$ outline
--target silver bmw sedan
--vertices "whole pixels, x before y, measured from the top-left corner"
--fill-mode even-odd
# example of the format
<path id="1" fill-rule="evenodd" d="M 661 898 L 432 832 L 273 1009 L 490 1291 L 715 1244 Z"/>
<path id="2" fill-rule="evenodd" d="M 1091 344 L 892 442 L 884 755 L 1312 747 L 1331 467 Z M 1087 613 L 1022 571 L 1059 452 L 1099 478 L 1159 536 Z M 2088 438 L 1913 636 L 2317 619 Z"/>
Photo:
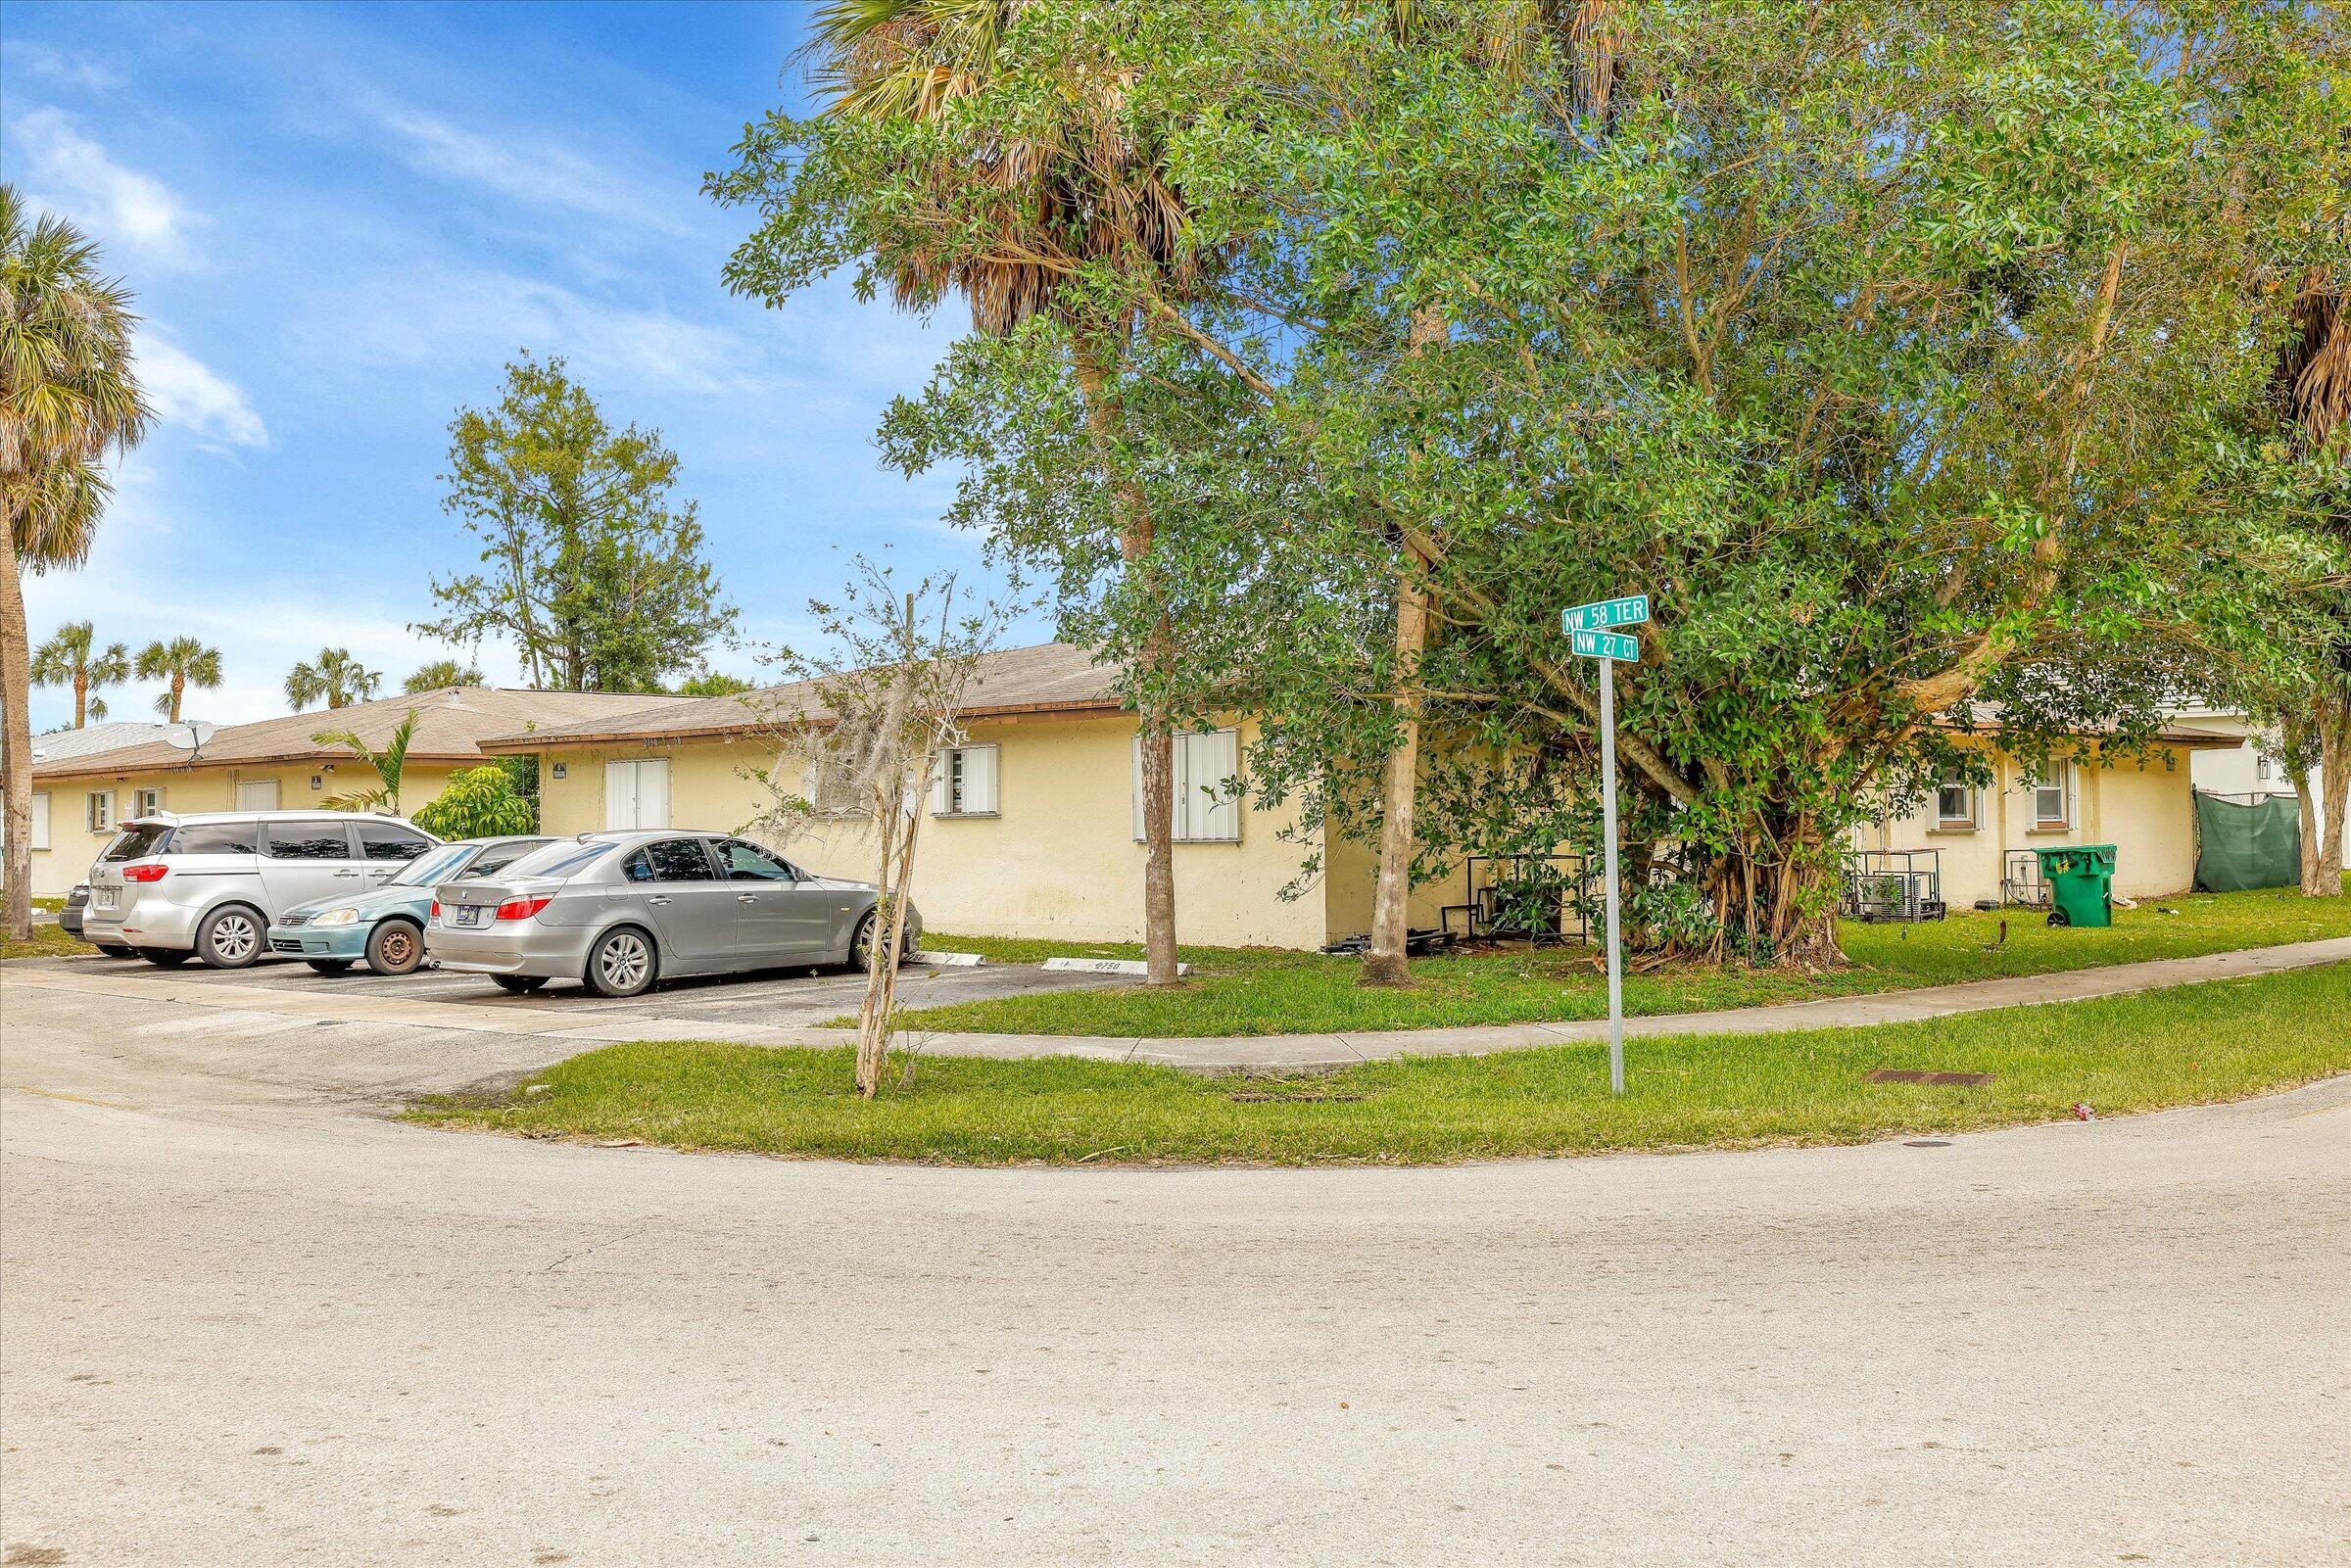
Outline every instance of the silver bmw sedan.
<path id="1" fill-rule="evenodd" d="M 552 978 L 576 977 L 600 996 L 641 995 L 664 977 L 751 971 L 797 964 L 869 963 L 876 940 L 876 890 L 871 883 L 816 876 L 743 838 L 707 832 L 641 830 L 588 833 L 548 843 L 489 877 L 436 886 L 425 932 L 426 958 L 446 971 L 485 974 L 508 991 L 531 992 Z M 920 914 L 909 909 L 906 949 L 917 946 Z"/>

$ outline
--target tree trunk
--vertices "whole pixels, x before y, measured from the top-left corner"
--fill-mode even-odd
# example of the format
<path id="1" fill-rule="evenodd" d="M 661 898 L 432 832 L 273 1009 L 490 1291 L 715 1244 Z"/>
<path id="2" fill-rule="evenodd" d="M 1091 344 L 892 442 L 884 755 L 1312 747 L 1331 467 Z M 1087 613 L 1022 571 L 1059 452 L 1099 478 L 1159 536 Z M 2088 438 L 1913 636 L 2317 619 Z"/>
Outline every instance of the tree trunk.
<path id="1" fill-rule="evenodd" d="M 2323 697 L 2320 727 L 2320 841 L 2315 859 L 2315 886 L 2307 877 L 2304 891 L 2311 896 L 2344 897 L 2343 853 L 2346 809 L 2351 809 L 2351 693 L 2336 691 Z M 2306 848 L 2305 865 L 2309 869 L 2313 861 Z M 2303 792 L 2307 796 L 2307 781 L 2303 781 Z"/>
<path id="2" fill-rule="evenodd" d="M 1173 868 L 1174 735 L 1159 689 L 1173 654 L 1172 627 L 1163 613 L 1137 650 L 1144 694 L 1137 704 L 1144 830 L 1144 939 L 1147 986 L 1172 986 L 1179 982 Z M 1074 369 L 1085 401 L 1089 441 L 1111 486 L 1124 561 L 1130 573 L 1142 576 L 1148 593 L 1153 521 L 1141 487 L 1122 472 L 1112 452 L 1119 434 L 1121 407 L 1109 390 L 1107 369 L 1080 337 L 1073 351 Z"/>
<path id="3" fill-rule="evenodd" d="M 169 687 L 169 702 L 168 722 L 173 724 L 179 723 L 184 689 L 184 677 L 175 674 L 172 678 Z"/>
<path id="4" fill-rule="evenodd" d="M 86 673 L 77 672 L 73 678 L 74 711 L 73 730 L 85 728 L 87 719 L 89 683 Z"/>
<path id="5" fill-rule="evenodd" d="M 30 795 L 32 759 L 28 710 L 29 685 L 29 652 L 24 605 L 12 521 L 0 516 L 0 829 L 4 829 L 5 854 L 0 879 L 4 884 L 4 903 L 0 903 L 0 931 L 20 941 L 31 936 Z"/>
<path id="6" fill-rule="evenodd" d="M 1382 789 L 1380 856 L 1375 889 L 1370 946 L 1364 958 L 1358 983 L 1367 986 L 1409 985 L 1409 903 L 1415 848 L 1417 761 L 1421 704 L 1416 691 L 1419 659 L 1426 643 L 1427 605 L 1417 561 L 1408 549 L 1397 587 L 1395 699 L 1397 733 L 1388 752 Z"/>
<path id="7" fill-rule="evenodd" d="M 1779 847 L 1769 852 L 1751 851 L 1724 855 L 1714 867 L 1712 893 L 1720 924 L 1715 960 L 1726 958 L 1734 947 L 1744 947 L 1748 956 L 1776 969 L 1811 971 L 1845 967 L 1848 961 L 1838 942 L 1835 928 L 1840 872 L 1832 845 L 1813 841 L 1809 826 L 1798 823 L 1765 837 Z"/>

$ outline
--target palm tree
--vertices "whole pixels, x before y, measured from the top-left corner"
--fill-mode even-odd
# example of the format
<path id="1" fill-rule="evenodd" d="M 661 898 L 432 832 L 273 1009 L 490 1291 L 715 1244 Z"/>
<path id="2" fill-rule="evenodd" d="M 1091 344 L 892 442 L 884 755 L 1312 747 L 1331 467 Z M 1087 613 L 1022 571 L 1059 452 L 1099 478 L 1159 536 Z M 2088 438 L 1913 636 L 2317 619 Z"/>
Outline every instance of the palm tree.
<path id="1" fill-rule="evenodd" d="M 451 688 L 484 685 L 483 673 L 472 665 L 446 658 L 427 663 L 409 675 L 403 684 L 403 694 L 414 694 Z"/>
<path id="2" fill-rule="evenodd" d="M 107 715 L 107 705 L 96 693 L 99 687 L 122 683 L 130 678 L 131 668 L 125 643 L 116 642 L 99 651 L 95 648 L 93 623 L 87 621 L 64 624 L 31 657 L 30 678 L 36 685 L 71 687 L 74 697 L 73 729 L 80 730 L 90 719 L 103 720 Z"/>
<path id="3" fill-rule="evenodd" d="M 206 689 L 217 689 L 222 684 L 220 654 L 216 648 L 206 646 L 193 637 L 181 636 L 168 641 L 154 641 L 138 654 L 135 670 L 138 679 L 168 681 L 167 689 L 156 697 L 155 710 L 172 725 L 180 722 L 185 691 L 190 686 Z"/>
<path id="4" fill-rule="evenodd" d="M 373 750 L 356 733 L 349 731 L 320 732 L 312 736 L 312 742 L 323 745 L 342 744 L 376 772 L 380 785 L 374 789 L 339 794 L 325 798 L 321 804 L 329 810 L 358 811 L 384 810 L 396 815 L 400 812 L 400 790 L 406 756 L 419 718 L 415 710 L 408 710 L 381 752 Z"/>
<path id="5" fill-rule="evenodd" d="M 0 784 L 4 784 L 5 898 L 0 924 L 14 937 L 30 935 L 30 660 L 21 574 L 78 566 L 87 556 L 110 488 L 97 463 L 109 449 L 125 450 L 142 438 L 150 414 L 132 368 L 130 294 L 120 282 L 102 277 L 98 249 L 68 222 L 46 214 L 34 222 L 14 184 L 0 183 Z"/>
<path id="6" fill-rule="evenodd" d="M 297 662 L 286 678 L 284 689 L 291 706 L 298 712 L 322 698 L 330 710 L 371 698 L 381 684 L 382 676 L 363 667 L 344 648 L 322 648 L 314 665 L 310 661 Z"/>
<path id="7" fill-rule="evenodd" d="M 1068 95 L 1064 123 L 1037 136 L 992 143 L 965 168 L 940 177 L 1005 194 L 1008 229 L 983 258 L 958 247 L 946 222 L 941 249 L 888 257 L 892 292 L 902 308 L 923 309 L 950 291 L 965 296 L 978 331 L 1004 335 L 1032 316 L 1055 318 L 1069 330 L 1075 376 L 1084 396 L 1089 438 L 1107 470 L 1122 443 L 1122 413 L 1112 378 L 1138 324 L 1131 312 L 1107 320 L 1083 308 L 1071 284 L 1078 265 L 1110 258 L 1145 270 L 1163 295 L 1179 298 L 1197 287 L 1204 259 L 1183 242 L 1187 207 L 1153 149 L 1134 145 L 1114 122 L 1126 79 L 1107 71 L 1085 89 Z M 985 88 L 1022 0 L 831 0 L 813 16 L 809 48 L 815 84 L 830 116 L 885 121 L 935 120 L 949 104 Z M 1163 700 L 1150 696 L 1139 710 L 1145 851 L 1144 927 L 1149 984 L 1177 982 L 1173 865 L 1174 728 Z M 1140 484 L 1114 475 L 1111 496 L 1126 568 L 1152 588 L 1154 520 Z M 1175 661 L 1174 631 L 1164 615 L 1143 639 L 1136 657 L 1146 691 L 1164 689 L 1159 674 Z"/>
<path id="8" fill-rule="evenodd" d="M 2290 308 L 2291 333 L 2278 368 L 2278 386 L 2299 457 L 2314 459 L 2330 449 L 2345 456 L 2351 451 L 2351 308 L 2350 289 L 2331 266 L 2313 266 L 2299 279 Z M 2351 591 L 2336 589 L 2344 634 L 2323 652 L 2307 714 L 2290 716 L 2285 728 L 2290 755 L 2318 758 L 2320 783 L 2316 800 L 2308 787 L 2300 789 L 2302 827 L 2302 890 L 2308 896 L 2343 896 L 2344 816 L 2351 808 Z M 2351 543 L 2351 516 L 2336 515 L 2331 522 L 2346 543 Z"/>

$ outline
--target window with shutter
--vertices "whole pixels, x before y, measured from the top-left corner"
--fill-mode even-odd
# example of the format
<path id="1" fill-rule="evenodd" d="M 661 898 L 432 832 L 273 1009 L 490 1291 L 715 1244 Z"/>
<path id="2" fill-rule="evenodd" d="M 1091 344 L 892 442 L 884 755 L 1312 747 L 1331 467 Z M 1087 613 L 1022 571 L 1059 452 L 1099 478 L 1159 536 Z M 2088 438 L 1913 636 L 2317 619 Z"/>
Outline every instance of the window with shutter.
<path id="1" fill-rule="evenodd" d="M 952 747 L 941 754 L 936 763 L 933 790 L 933 813 L 942 816 L 997 816 L 998 746 L 990 745 Z"/>
<path id="2" fill-rule="evenodd" d="M 46 850 L 50 848 L 50 795 L 46 792 L 35 792 L 30 796 L 31 804 L 29 840 L 30 847 L 35 850 Z"/>
<path id="3" fill-rule="evenodd" d="M 1172 836 L 1177 842 L 1238 842 L 1240 835 L 1240 802 L 1228 793 L 1239 770 L 1236 732 L 1229 730 L 1176 736 L 1174 750 L 1174 791 Z M 1143 840 L 1140 736 L 1130 745 L 1132 829 L 1135 841 Z"/>
<path id="4" fill-rule="evenodd" d="M 2033 807 L 2035 828 L 2044 830 L 2068 828 L 2072 823 L 2073 766 L 2069 760 L 2059 759 L 2051 762 L 2043 773 L 2033 784 Z"/>

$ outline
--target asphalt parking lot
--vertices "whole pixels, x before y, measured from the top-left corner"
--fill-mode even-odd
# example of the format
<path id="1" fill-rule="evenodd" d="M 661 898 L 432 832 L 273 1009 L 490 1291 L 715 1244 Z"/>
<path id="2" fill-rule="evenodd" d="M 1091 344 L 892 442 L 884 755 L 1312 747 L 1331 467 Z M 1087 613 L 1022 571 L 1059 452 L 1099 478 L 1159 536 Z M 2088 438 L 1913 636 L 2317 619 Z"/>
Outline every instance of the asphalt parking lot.
<path id="1" fill-rule="evenodd" d="M 336 995 L 479 1005 L 486 1010 L 519 1007 L 577 1011 L 583 1019 L 608 1023 L 638 1018 L 803 1027 L 854 1013 L 864 993 L 865 976 L 853 968 L 801 966 L 750 974 L 688 978 L 667 982 L 635 999 L 606 999 L 594 996 L 576 982 L 557 981 L 529 996 L 510 996 L 486 976 L 426 970 L 405 976 L 379 976 L 359 969 L 335 975 L 320 974 L 299 961 L 265 960 L 244 970 L 213 970 L 194 963 L 165 971 L 136 960 L 112 960 L 93 955 L 23 962 L 24 971 L 62 967 L 87 974 L 97 967 L 127 976 L 165 976 L 176 982 L 280 989 L 312 996 Z M 917 963 L 902 971 L 898 990 L 901 1006 L 928 1007 L 1032 992 L 1126 983 L 1116 976 L 1043 971 L 1032 965 L 990 965 L 974 968 L 940 967 Z"/>

